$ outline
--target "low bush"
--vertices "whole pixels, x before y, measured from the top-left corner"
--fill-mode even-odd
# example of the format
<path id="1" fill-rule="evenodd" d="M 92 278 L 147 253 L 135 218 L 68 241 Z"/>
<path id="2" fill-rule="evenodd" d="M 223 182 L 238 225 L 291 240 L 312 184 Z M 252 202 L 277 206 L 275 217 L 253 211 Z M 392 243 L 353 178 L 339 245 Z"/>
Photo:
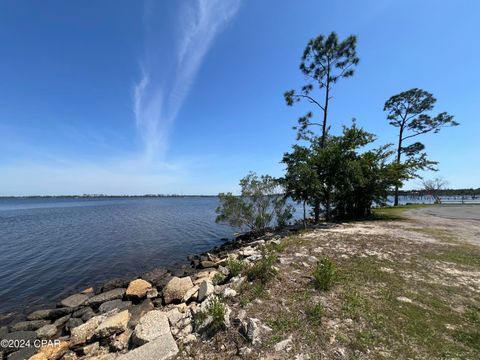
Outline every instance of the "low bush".
<path id="1" fill-rule="evenodd" d="M 226 280 L 226 276 L 224 274 L 220 273 L 216 273 L 213 278 L 212 281 L 213 285 L 219 285 L 221 284 Z"/>
<path id="2" fill-rule="evenodd" d="M 277 260 L 277 256 L 272 253 L 268 253 L 263 249 L 261 259 L 259 260 L 251 267 L 246 271 L 247 279 L 250 281 L 258 281 L 263 284 L 265 284 L 275 277 L 277 270 L 273 267 Z"/>
<path id="3" fill-rule="evenodd" d="M 334 263 L 327 257 L 326 257 L 318 261 L 313 273 L 314 281 L 315 288 L 322 290 L 329 290 L 331 287 L 335 277 L 336 273 L 336 267 Z"/>
<path id="4" fill-rule="evenodd" d="M 234 277 L 242 273 L 243 269 L 244 271 L 245 266 L 244 262 L 243 262 L 232 257 L 227 258 L 226 266 L 227 268 L 231 277 Z"/>

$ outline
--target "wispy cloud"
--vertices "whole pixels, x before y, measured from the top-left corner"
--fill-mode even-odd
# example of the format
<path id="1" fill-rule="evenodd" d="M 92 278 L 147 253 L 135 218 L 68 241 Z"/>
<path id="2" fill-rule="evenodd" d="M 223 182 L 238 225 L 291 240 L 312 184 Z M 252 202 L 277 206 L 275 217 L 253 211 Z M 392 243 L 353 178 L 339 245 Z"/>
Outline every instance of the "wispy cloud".
<path id="1" fill-rule="evenodd" d="M 136 123 L 144 141 L 145 149 L 145 158 L 149 160 L 163 156 L 167 150 L 168 134 L 171 126 L 178 114 L 184 101 L 190 90 L 204 58 L 217 36 L 234 17 L 240 6 L 240 0 L 192 0 L 183 4 L 178 19 L 179 34 L 176 43 L 176 55 L 170 58 L 171 64 L 166 65 L 155 60 L 155 54 L 159 52 L 146 50 L 147 57 L 141 61 L 143 65 L 141 79 L 134 85 L 134 108 Z M 153 11 L 150 2 L 147 6 L 146 16 L 147 28 L 152 20 Z M 161 66 L 165 71 L 158 71 Z"/>

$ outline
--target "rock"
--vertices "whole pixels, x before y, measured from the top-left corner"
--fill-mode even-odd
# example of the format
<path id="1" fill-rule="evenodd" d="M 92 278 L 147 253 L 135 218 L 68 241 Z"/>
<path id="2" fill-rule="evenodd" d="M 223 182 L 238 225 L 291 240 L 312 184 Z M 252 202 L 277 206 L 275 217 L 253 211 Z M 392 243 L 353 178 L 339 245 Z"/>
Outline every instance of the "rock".
<path id="1" fill-rule="evenodd" d="M 149 300 L 150 299 L 158 297 L 159 294 L 157 288 L 156 289 L 155 287 L 147 291 L 146 296 Z"/>
<path id="2" fill-rule="evenodd" d="M 199 287 L 198 294 L 198 301 L 201 302 L 214 292 L 214 287 L 212 283 L 207 281 L 203 281 L 200 285 Z"/>
<path id="3" fill-rule="evenodd" d="M 71 318 L 66 322 L 65 326 L 65 330 L 68 332 L 71 332 L 71 330 L 77 327 L 82 325 L 84 323 L 81 319 L 75 318 Z"/>
<path id="4" fill-rule="evenodd" d="M 153 310 L 142 317 L 139 322 L 135 329 L 132 340 L 137 345 L 142 345 L 159 337 L 167 334 L 171 335 L 169 323 L 167 315 L 163 312 L 158 310 Z"/>
<path id="5" fill-rule="evenodd" d="M 39 354 L 44 354 L 48 360 L 57 360 L 59 359 L 68 351 L 69 347 L 69 342 L 65 341 L 61 341 L 58 343 L 54 342 L 56 343 L 48 344 L 47 346 L 43 346 L 40 350 Z"/>
<path id="6" fill-rule="evenodd" d="M 0 337 L 8 333 L 9 331 L 8 332 L 8 327 L 6 326 L 2 326 L 4 327 L 0 327 Z M 1 356 L 0 358 L 1 360 Z"/>
<path id="7" fill-rule="evenodd" d="M 89 298 L 89 296 L 85 294 L 74 294 L 62 300 L 60 303 L 62 306 L 67 307 L 76 308 L 85 303 Z"/>
<path id="8" fill-rule="evenodd" d="M 69 352 L 66 352 L 62 359 L 63 360 L 77 360 L 78 358 L 78 357 L 75 352 L 71 351 L 67 351 Z"/>
<path id="9" fill-rule="evenodd" d="M 174 308 L 172 309 L 166 313 L 168 319 L 171 326 L 174 327 L 178 322 L 179 321 L 185 317 L 185 314 L 181 313 L 178 308 Z"/>
<path id="10" fill-rule="evenodd" d="M 168 304 L 174 301 L 180 301 L 184 297 L 188 290 L 194 286 L 192 282 L 190 277 L 187 276 L 182 278 L 174 277 L 168 282 L 163 290 L 163 294 L 165 303 Z"/>
<path id="11" fill-rule="evenodd" d="M 89 320 L 96 315 L 94 311 L 89 307 L 85 307 L 77 311 L 72 314 L 72 317 L 76 318 L 80 318 L 83 322 L 85 322 Z"/>
<path id="12" fill-rule="evenodd" d="M 216 263 L 212 261 L 208 260 L 203 260 L 205 261 L 201 261 L 200 266 L 201 264 L 201 267 L 205 269 L 206 268 L 211 268 L 216 267 Z"/>
<path id="13" fill-rule="evenodd" d="M 28 360 L 49 360 L 47 356 L 45 354 L 41 353 L 36 353 L 38 354 L 35 354 L 29 358 L 28 359 Z M 27 359 L 27 358 L 28 357 L 24 357 L 21 359 Z M 2 358 L 4 357 L 0 358 L 0 359 L 4 359 Z"/>
<path id="14" fill-rule="evenodd" d="M 245 335 L 250 342 L 254 345 L 261 342 L 260 339 L 260 333 L 259 320 L 255 318 L 249 318 L 246 323 L 246 325 L 244 331 Z"/>
<path id="15" fill-rule="evenodd" d="M 99 342 L 94 342 L 94 343 L 84 346 L 82 349 L 83 354 L 88 356 L 92 356 L 97 354 L 99 350 L 100 347 Z"/>
<path id="16" fill-rule="evenodd" d="M 37 349 L 35 347 L 31 346 L 32 347 L 25 347 L 15 352 L 8 355 L 7 359 L 10 360 L 23 360 L 28 359 L 35 355 L 37 353 Z"/>
<path id="17" fill-rule="evenodd" d="M 57 333 L 57 328 L 55 325 L 51 324 L 52 325 L 46 325 L 40 328 L 36 331 L 38 338 L 43 339 L 49 339 L 54 337 Z"/>
<path id="18" fill-rule="evenodd" d="M 186 335 L 183 339 L 183 344 L 189 344 L 187 343 L 193 342 L 197 340 L 197 337 L 193 334 L 190 334 Z"/>
<path id="19" fill-rule="evenodd" d="M 47 319 L 54 320 L 64 316 L 73 312 L 73 308 L 57 308 L 55 309 L 38 310 L 29 314 L 27 317 L 28 320 L 38 320 Z"/>
<path id="20" fill-rule="evenodd" d="M 224 298 L 235 297 L 237 294 L 238 293 L 234 290 L 230 288 L 225 288 L 222 293 Z"/>
<path id="21" fill-rule="evenodd" d="M 92 297 L 85 303 L 88 305 L 98 306 L 100 304 L 109 301 L 123 298 L 124 295 L 126 290 L 125 288 L 115 288 L 117 289 L 110 290 L 106 292 L 101 293 L 98 295 Z"/>
<path id="22" fill-rule="evenodd" d="M 185 294 L 182 299 L 182 302 L 185 303 L 189 301 L 198 291 L 199 287 L 200 286 L 196 285 L 195 286 L 188 290 Z"/>
<path id="23" fill-rule="evenodd" d="M 141 317 L 143 317 L 145 314 L 154 309 L 154 305 L 150 299 L 145 299 L 141 304 L 133 306 L 133 307 L 129 309 L 130 311 L 130 320 L 128 326 L 131 328 L 135 328 L 135 327 L 138 323 Z"/>
<path id="24" fill-rule="evenodd" d="M 78 357 L 75 352 L 71 351 L 67 351 L 69 352 L 66 352 L 62 359 L 63 360 L 77 360 L 78 358 Z"/>
<path id="25" fill-rule="evenodd" d="M 36 333 L 33 331 L 18 331 L 12 332 L 6 334 L 2 336 L 2 340 L 7 340 L 8 346 L 0 345 L 0 351 L 2 351 L 6 354 L 13 352 L 17 350 L 21 350 L 20 344 L 28 341 L 33 342 L 36 338 Z"/>
<path id="26" fill-rule="evenodd" d="M 35 320 L 31 321 L 25 321 L 19 322 L 11 326 L 10 329 L 11 332 L 20 331 L 34 331 L 46 325 L 50 324 L 50 321 L 46 320 Z"/>
<path id="27" fill-rule="evenodd" d="M 165 360 L 172 359 L 179 351 L 176 343 L 173 337 L 170 332 L 168 332 L 154 339 L 146 344 L 135 349 L 125 354 L 118 357 L 117 360 Z"/>
<path id="28" fill-rule="evenodd" d="M 117 288 L 124 288 L 127 286 L 128 286 L 129 281 L 125 279 L 116 278 L 118 279 L 113 279 L 105 283 L 101 289 L 101 292 L 108 292 Z"/>
<path id="29" fill-rule="evenodd" d="M 189 309 L 188 305 L 184 303 L 181 303 L 174 306 L 182 313 L 185 313 Z"/>
<path id="30" fill-rule="evenodd" d="M 128 329 L 125 332 L 115 335 L 112 339 L 110 343 L 110 349 L 113 351 L 121 351 L 125 349 L 128 349 L 128 345 L 132 334 L 132 330 Z"/>
<path id="31" fill-rule="evenodd" d="M 397 301 L 407 303 L 413 303 L 413 301 L 412 300 L 408 298 L 403 296 L 400 296 L 396 298 Z"/>
<path id="32" fill-rule="evenodd" d="M 274 346 L 275 351 L 278 352 L 282 351 L 287 349 L 288 352 L 288 349 L 287 348 L 291 346 L 292 340 L 291 335 L 290 337 L 282 341 L 281 341 Z"/>
<path id="33" fill-rule="evenodd" d="M 236 317 L 235 316 L 234 321 L 233 319 L 234 325 L 239 326 L 243 321 L 246 317 L 246 311 L 244 309 L 240 309 Z"/>
<path id="34" fill-rule="evenodd" d="M 99 338 L 107 337 L 115 334 L 123 332 L 127 329 L 128 323 L 130 319 L 130 315 L 128 309 L 107 318 L 96 328 L 95 332 L 95 336 Z"/>
<path id="35" fill-rule="evenodd" d="M 117 309 L 120 311 L 128 308 L 132 305 L 132 301 L 123 301 L 120 299 L 115 299 L 117 300 L 113 300 L 102 303 L 98 309 L 101 314 L 106 313 L 115 309 Z"/>
<path id="36" fill-rule="evenodd" d="M 166 284 L 164 280 L 167 274 L 167 270 L 163 268 L 156 268 L 142 275 L 141 278 L 154 285 L 155 286 L 163 286 Z"/>
<path id="37" fill-rule="evenodd" d="M 101 314 L 100 316 L 96 316 L 92 318 L 85 323 L 72 329 L 71 330 L 71 335 L 70 342 L 71 348 L 78 345 L 82 345 L 86 343 L 93 337 L 98 326 L 105 320 L 106 316 Z M 73 318 L 68 321 L 74 320 Z"/>
<path id="38" fill-rule="evenodd" d="M 58 328 L 60 328 L 64 326 L 71 317 L 71 315 L 70 314 L 56 320 L 53 324 L 54 325 Z"/>
<path id="39" fill-rule="evenodd" d="M 126 293 L 127 298 L 134 299 L 140 299 L 145 298 L 148 291 L 152 289 L 152 285 L 148 282 L 142 279 L 136 279 L 129 283 Z"/>
<path id="40" fill-rule="evenodd" d="M 116 354 L 108 353 L 104 353 L 106 354 L 100 354 L 95 356 L 91 356 L 83 358 L 81 359 L 84 360 L 112 360 L 117 359 L 117 358 Z"/>
<path id="41" fill-rule="evenodd" d="M 93 295 L 95 293 L 95 289 L 92 287 L 90 287 L 85 289 L 80 293 L 82 294 L 89 295 Z"/>

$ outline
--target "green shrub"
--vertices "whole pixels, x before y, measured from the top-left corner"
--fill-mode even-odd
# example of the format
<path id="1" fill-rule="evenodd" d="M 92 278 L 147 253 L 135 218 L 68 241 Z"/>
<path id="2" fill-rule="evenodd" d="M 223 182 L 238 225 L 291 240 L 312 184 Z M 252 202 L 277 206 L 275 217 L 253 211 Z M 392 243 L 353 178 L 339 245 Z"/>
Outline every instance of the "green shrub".
<path id="1" fill-rule="evenodd" d="M 194 326 L 196 331 L 203 332 L 207 333 L 212 335 L 225 328 L 225 322 L 226 306 L 219 297 L 213 297 L 209 302 L 206 307 L 205 311 L 200 311 L 194 315 Z M 209 318 L 212 320 L 205 327 L 204 325 L 205 321 Z"/>
<path id="2" fill-rule="evenodd" d="M 327 257 L 326 257 L 318 261 L 313 274 L 315 287 L 320 290 L 326 290 L 330 289 L 334 280 L 336 273 L 336 268 L 334 263 Z"/>
<path id="3" fill-rule="evenodd" d="M 224 274 L 220 273 L 216 273 L 213 278 L 212 281 L 213 285 L 217 285 L 221 284 L 225 281 L 226 277 Z"/>
<path id="4" fill-rule="evenodd" d="M 274 278 L 277 272 L 274 266 L 277 260 L 277 256 L 273 254 L 262 251 L 262 256 L 260 260 L 259 260 L 251 267 L 246 271 L 247 279 L 250 281 L 258 281 L 264 284 L 268 283 L 272 279 Z"/>
<path id="5" fill-rule="evenodd" d="M 244 262 L 243 262 L 232 257 L 227 258 L 226 266 L 227 268 L 231 277 L 234 277 L 242 273 L 243 269 L 244 271 L 245 266 Z"/>

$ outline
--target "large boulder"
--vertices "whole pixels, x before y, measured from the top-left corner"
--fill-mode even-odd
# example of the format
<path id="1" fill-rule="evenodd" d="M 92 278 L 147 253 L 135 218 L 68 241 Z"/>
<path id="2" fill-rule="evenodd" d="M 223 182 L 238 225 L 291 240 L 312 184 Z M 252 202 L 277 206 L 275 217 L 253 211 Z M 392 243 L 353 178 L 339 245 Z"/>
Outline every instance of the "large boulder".
<path id="1" fill-rule="evenodd" d="M 170 334 L 170 327 L 168 318 L 166 313 L 158 310 L 155 310 L 148 313 L 141 318 L 138 324 L 135 328 L 133 336 L 133 340 L 134 344 L 138 345 L 142 345 L 159 337 L 166 334 Z"/>
<path id="2" fill-rule="evenodd" d="M 175 357 L 179 350 L 177 345 L 171 333 L 169 332 L 158 337 L 144 345 L 137 348 L 127 353 L 116 358 L 116 360 L 167 360 L 171 359 Z"/>
<path id="3" fill-rule="evenodd" d="M 100 316 L 96 316 L 92 318 L 85 323 L 72 329 L 71 330 L 71 334 L 70 343 L 71 347 L 73 346 L 82 345 L 86 343 L 93 337 L 98 326 L 105 320 L 106 316 L 101 314 Z M 72 318 L 68 321 L 73 320 Z"/>
<path id="4" fill-rule="evenodd" d="M 46 325 L 50 324 L 50 321 L 46 320 L 35 320 L 31 321 L 24 321 L 16 323 L 10 327 L 10 331 L 14 332 L 17 331 L 34 331 Z"/>
<path id="5" fill-rule="evenodd" d="M 128 349 L 128 345 L 130 340 L 130 338 L 133 332 L 129 329 L 128 329 L 124 332 L 113 336 L 110 342 L 110 349 L 117 352 L 126 349 Z"/>
<path id="6" fill-rule="evenodd" d="M 198 301 L 201 302 L 205 300 L 209 295 L 213 294 L 214 290 L 214 286 L 213 285 L 210 281 L 205 281 L 205 280 L 200 284 L 198 292 Z"/>
<path id="7" fill-rule="evenodd" d="M 194 286 L 192 282 L 190 277 L 187 276 L 182 278 L 174 277 L 167 283 L 163 290 L 163 295 L 165 303 L 168 304 L 174 301 L 180 301 L 184 297 L 188 290 L 189 290 Z"/>
<path id="8" fill-rule="evenodd" d="M 85 322 L 89 320 L 96 315 L 92 308 L 88 307 L 84 307 L 74 312 L 72 315 L 73 318 L 79 318 L 83 321 Z"/>
<path id="9" fill-rule="evenodd" d="M 20 345 L 28 341 L 33 342 L 37 337 L 35 331 L 19 331 L 15 332 L 8 333 L 2 336 L 2 340 L 6 341 L 5 343 L 10 346 L 6 346 L 2 343 L 0 346 L 0 352 L 4 352 L 6 354 L 16 351 L 21 349 Z"/>
<path id="10" fill-rule="evenodd" d="M 82 325 L 84 322 L 82 319 L 78 318 L 71 318 L 65 323 L 64 327 L 67 332 L 71 332 L 71 330 Z"/>
<path id="11" fill-rule="evenodd" d="M 127 329 L 130 316 L 128 309 L 107 318 L 96 328 L 95 333 L 95 337 L 102 338 L 106 337 L 123 332 Z"/>
<path id="12" fill-rule="evenodd" d="M 62 308 L 48 309 L 34 311 L 34 312 L 30 313 L 27 317 L 28 320 L 40 320 L 45 319 L 54 320 L 64 316 L 73 312 L 74 309 L 66 307 Z"/>
<path id="13" fill-rule="evenodd" d="M 57 333 L 57 331 L 58 331 L 56 326 L 52 324 L 48 325 L 46 325 L 40 328 L 36 331 L 38 338 L 43 339 L 50 339 L 54 337 Z"/>
<path id="14" fill-rule="evenodd" d="M 129 281 L 125 279 L 124 279 L 116 278 L 118 279 L 113 279 L 104 284 L 102 288 L 101 287 L 101 292 L 107 292 L 114 289 L 119 288 L 124 288 L 128 285 Z"/>
<path id="15" fill-rule="evenodd" d="M 22 360 L 29 359 L 37 353 L 37 349 L 36 348 L 32 346 L 33 347 L 25 347 L 15 352 L 8 355 L 7 359 L 10 360 Z M 47 359 L 40 359 L 43 360 L 49 360 Z"/>
<path id="16" fill-rule="evenodd" d="M 144 301 L 137 305 L 132 306 L 129 310 L 131 315 L 129 323 L 129 327 L 133 329 L 138 323 L 141 318 L 147 313 L 153 310 L 154 306 L 153 302 L 149 299 L 145 299 Z"/>
<path id="17" fill-rule="evenodd" d="M 39 349 L 39 354 L 44 354 L 48 360 L 57 360 L 59 359 L 68 351 L 69 347 L 69 342 L 65 341 L 60 341 L 59 343 L 55 342 L 47 345 Z"/>
<path id="18" fill-rule="evenodd" d="M 142 279 L 137 279 L 130 282 L 128 287 L 126 291 L 126 294 L 127 298 L 132 299 L 141 299 L 145 298 L 148 292 L 152 290 L 152 284 Z"/>
<path id="19" fill-rule="evenodd" d="M 64 307 L 76 308 L 80 306 L 86 302 L 89 298 L 91 296 L 89 296 L 85 294 L 74 294 L 62 300 L 61 300 L 60 304 Z"/>
<path id="20" fill-rule="evenodd" d="M 97 295 L 90 298 L 86 303 L 88 305 L 97 306 L 105 302 L 117 299 L 121 299 L 124 295 L 126 290 L 125 288 L 117 288 L 112 290 L 111 290 Z"/>
<path id="21" fill-rule="evenodd" d="M 120 299 L 116 299 L 116 300 L 107 301 L 107 302 L 101 304 L 98 310 L 99 310 L 100 313 L 106 313 L 115 309 L 117 309 L 120 311 L 128 308 L 132 305 L 132 301 L 124 301 Z"/>

